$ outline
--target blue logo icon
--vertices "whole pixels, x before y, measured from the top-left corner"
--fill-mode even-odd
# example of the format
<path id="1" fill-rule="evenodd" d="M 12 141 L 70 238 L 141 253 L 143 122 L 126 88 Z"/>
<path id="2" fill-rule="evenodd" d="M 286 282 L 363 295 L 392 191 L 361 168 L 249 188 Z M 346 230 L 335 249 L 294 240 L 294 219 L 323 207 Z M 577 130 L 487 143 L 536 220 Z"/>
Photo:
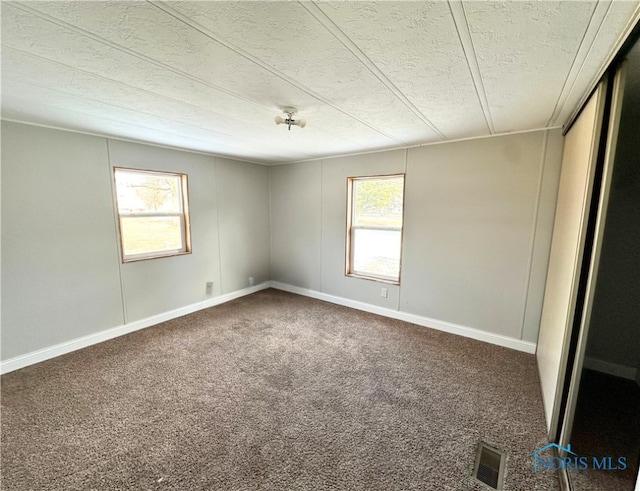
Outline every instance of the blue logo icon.
<path id="1" fill-rule="evenodd" d="M 581 470 L 592 469 L 609 471 L 624 470 L 627 468 L 626 457 L 622 456 L 618 457 L 607 456 L 598 458 L 593 456 L 580 456 L 573 451 L 570 443 L 565 447 L 555 443 L 551 443 L 536 450 L 530 454 L 534 460 L 534 472 L 541 470 L 557 470 L 561 469 L 572 470 Z M 553 453 L 546 455 L 541 455 L 554 447 L 557 451 L 558 456 Z"/>

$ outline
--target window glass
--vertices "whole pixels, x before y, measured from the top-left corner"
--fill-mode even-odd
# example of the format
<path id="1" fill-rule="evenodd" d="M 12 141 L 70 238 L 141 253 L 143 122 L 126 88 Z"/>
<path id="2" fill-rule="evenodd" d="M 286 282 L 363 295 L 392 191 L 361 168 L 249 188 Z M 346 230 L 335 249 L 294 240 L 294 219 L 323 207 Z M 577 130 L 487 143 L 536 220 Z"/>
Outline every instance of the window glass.
<path id="1" fill-rule="evenodd" d="M 400 274 L 401 250 L 403 218 L 404 176 L 393 176 L 349 178 L 350 207 L 349 211 L 347 259 L 347 274 L 399 282 Z"/>
<path id="2" fill-rule="evenodd" d="M 123 169 L 117 168 L 115 172 L 116 191 L 123 261 L 145 259 L 185 253 L 190 251 L 186 188 L 187 175 L 179 174 Z"/>

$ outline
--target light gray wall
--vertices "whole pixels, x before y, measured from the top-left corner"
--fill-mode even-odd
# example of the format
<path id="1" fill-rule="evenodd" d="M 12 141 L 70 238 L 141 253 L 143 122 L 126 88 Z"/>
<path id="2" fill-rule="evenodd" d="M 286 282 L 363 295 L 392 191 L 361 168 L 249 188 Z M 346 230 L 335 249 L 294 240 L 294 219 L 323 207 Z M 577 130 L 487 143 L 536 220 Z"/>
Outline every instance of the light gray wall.
<path id="1" fill-rule="evenodd" d="M 321 197 L 322 181 L 321 166 L 314 162 L 289 166 L 278 166 L 271 169 L 270 176 L 271 212 L 271 276 L 285 283 L 313 290 L 320 291 L 321 258 L 321 210 L 322 204 Z"/>
<path id="2" fill-rule="evenodd" d="M 268 168 L 247 163 L 13 123 L 2 122 L 2 360 L 7 359 L 204 300 L 206 281 L 214 281 L 214 296 L 245 288 L 251 275 L 257 283 L 271 279 L 354 300 L 531 341 L 536 339 L 535 319 L 539 312 L 552 218 L 548 216 L 554 206 L 562 138 L 558 132 L 540 132 L 368 154 Z M 188 173 L 193 245 L 192 255 L 121 264 L 118 248 L 112 186 L 113 165 Z M 344 276 L 347 176 L 390 174 L 407 171 L 406 224 L 401 287 Z M 382 285 L 390 291 L 387 299 L 379 296 Z M 450 296 L 437 298 L 444 290 Z"/>
<path id="3" fill-rule="evenodd" d="M 523 328 L 523 339 L 532 342 L 537 342 L 540 325 L 549 258 L 556 210 L 556 201 L 561 170 L 564 141 L 564 137 L 560 131 L 549 131 L 546 140 L 544 162 L 540 184 L 536 223 L 533 235 L 533 250 L 531 258 L 529 285 Z"/>
<path id="4" fill-rule="evenodd" d="M 2 172 L 2 330 L 1 335 L 3 360 L 119 325 L 124 323 L 118 266 L 119 259 L 113 211 L 110 170 L 108 164 L 106 139 L 3 122 L 1 158 Z"/>
<path id="5" fill-rule="evenodd" d="M 269 187 L 267 167 L 220 158 L 216 158 L 217 185 L 220 237 L 220 260 L 223 267 L 221 271 L 222 293 L 229 293 L 249 286 L 249 277 L 253 277 L 256 285 L 270 279 Z"/>
<path id="6" fill-rule="evenodd" d="M 540 178 L 544 162 L 545 132 L 536 132 L 496 138 L 491 138 L 418 148 L 409 151 L 407 170 L 406 208 L 403 275 L 400 310 L 518 339 L 522 338 L 524 311 L 528 297 L 530 265 L 538 204 Z"/>
<path id="7" fill-rule="evenodd" d="M 268 170 L 263 166 L 191 153 L 19 124 L 2 122 L 2 361 L 14 357 L 205 300 L 205 283 L 214 282 L 214 297 L 248 286 L 247 276 L 254 276 L 257 284 L 269 278 Z M 120 260 L 112 185 L 112 166 L 188 173 L 190 214 L 193 254 L 121 264 Z"/>
<path id="8" fill-rule="evenodd" d="M 466 141 L 271 167 L 272 249 L 272 279 L 333 295 L 531 342 L 536 340 L 544 287 L 562 150 L 562 136 L 559 130 L 554 130 Z M 345 276 L 346 193 L 347 177 L 398 173 L 406 171 L 405 217 L 401 287 Z M 388 288 L 389 298 L 380 298 L 381 287 Z M 293 195 L 281 191 L 295 186 Z M 315 180 L 321 174 L 321 189 Z M 279 248 L 275 244 L 288 244 L 288 248 Z M 288 261 L 292 257 L 300 257 L 299 261 Z M 296 243 L 305 251 L 299 252 Z"/>

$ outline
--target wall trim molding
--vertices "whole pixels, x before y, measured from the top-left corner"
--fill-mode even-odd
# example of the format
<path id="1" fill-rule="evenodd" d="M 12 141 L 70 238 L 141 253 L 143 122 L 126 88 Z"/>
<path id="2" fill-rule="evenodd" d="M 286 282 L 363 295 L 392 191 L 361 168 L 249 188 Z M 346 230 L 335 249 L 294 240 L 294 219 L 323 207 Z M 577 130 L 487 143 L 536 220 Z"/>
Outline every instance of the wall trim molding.
<path id="1" fill-rule="evenodd" d="M 339 154 L 321 157 L 315 157 L 299 160 L 287 161 L 279 163 L 265 164 L 270 166 L 289 165 L 304 163 L 315 162 L 337 158 L 341 158 L 358 156 L 402 150 L 407 150 L 446 144 L 473 141 L 477 140 L 510 136 L 538 132 L 546 132 L 563 129 L 563 125 L 554 125 L 554 126 L 534 128 L 509 132 L 503 132 L 485 135 L 457 138 L 458 139 L 440 141 L 426 142 L 400 146 L 392 146 L 366 151 Z"/>
<path id="2" fill-rule="evenodd" d="M 610 375 L 630 380 L 636 382 L 639 374 L 637 368 L 620 364 L 619 363 L 611 362 L 592 357 L 584 357 L 583 367 L 589 369 Z"/>
<path id="3" fill-rule="evenodd" d="M 4 374 L 130 333 L 201 310 L 225 303 L 230 301 L 271 287 L 276 289 L 317 299 L 371 313 L 450 333 L 531 354 L 535 353 L 536 344 L 534 343 L 430 318 L 377 306 L 275 281 L 268 281 L 257 285 L 219 296 L 119 326 L 111 328 L 41 349 L 0 362 L 0 374 Z M 586 359 L 585 366 L 609 374 L 635 380 L 637 372 L 635 368 L 604 362 L 600 360 Z"/>
<path id="4" fill-rule="evenodd" d="M 191 149 L 184 147 L 172 146 L 148 141 L 109 135 L 105 133 L 100 133 L 62 127 L 54 125 L 31 122 L 13 118 L 0 118 L 0 122 L 4 122 L 31 126 L 72 133 L 110 140 L 114 140 L 165 149 L 174 151 L 191 153 L 214 158 L 220 158 L 243 162 L 251 163 L 264 166 L 280 165 L 276 163 L 270 163 L 243 159 L 236 156 L 232 156 L 208 152 L 209 151 Z"/>
<path id="5" fill-rule="evenodd" d="M 332 295 L 272 280 L 268 283 L 272 288 L 313 298 L 375 314 L 446 332 L 531 354 L 535 353 L 536 347 L 535 343 L 521 340 L 468 327 L 400 311 L 377 306 Z"/>
<path id="6" fill-rule="evenodd" d="M 44 348 L 0 362 L 0 375 L 44 361 L 133 332 L 204 309 L 219 305 L 244 296 L 269 288 L 269 281 L 212 298 L 126 324 L 104 330 L 68 341 Z"/>

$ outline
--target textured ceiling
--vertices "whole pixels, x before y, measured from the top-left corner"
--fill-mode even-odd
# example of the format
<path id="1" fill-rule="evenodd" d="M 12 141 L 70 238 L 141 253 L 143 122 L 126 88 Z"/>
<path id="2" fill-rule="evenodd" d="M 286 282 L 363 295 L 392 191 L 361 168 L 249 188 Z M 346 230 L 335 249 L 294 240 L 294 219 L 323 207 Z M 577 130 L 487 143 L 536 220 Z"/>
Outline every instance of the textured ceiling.
<path id="1" fill-rule="evenodd" d="M 2 2 L 2 119 L 33 123 L 189 149 L 264 163 L 276 163 L 562 125 L 570 117 L 638 12 L 638 1 L 589 1 L 279 2 L 106 2 L 102 1 Z M 308 123 L 306 128 L 275 126 L 273 119 L 283 106 L 295 106 Z"/>

